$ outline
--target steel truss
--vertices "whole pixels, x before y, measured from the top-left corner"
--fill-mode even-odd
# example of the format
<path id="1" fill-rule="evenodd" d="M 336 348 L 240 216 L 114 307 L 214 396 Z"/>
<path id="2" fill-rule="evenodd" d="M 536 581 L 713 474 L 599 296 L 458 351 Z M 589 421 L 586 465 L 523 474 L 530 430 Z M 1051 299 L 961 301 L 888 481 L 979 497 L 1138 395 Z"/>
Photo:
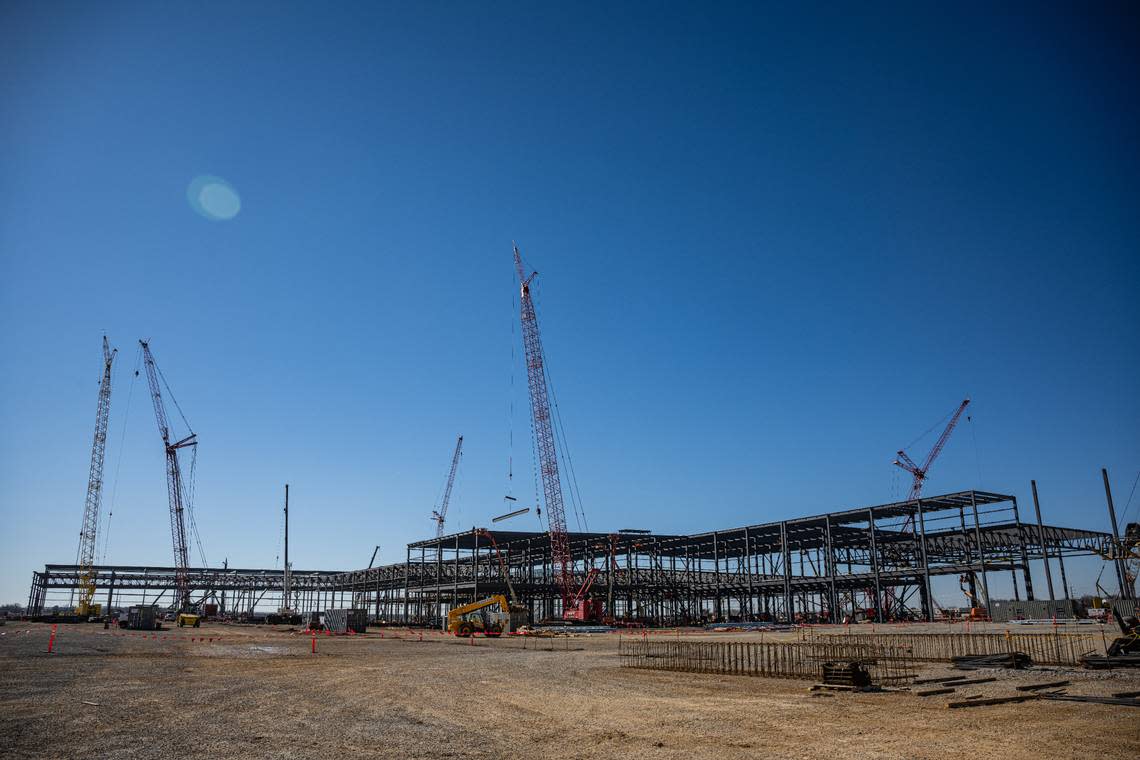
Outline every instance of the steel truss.
<path id="1" fill-rule="evenodd" d="M 988 599 L 989 578 L 996 572 L 1011 572 L 1018 597 L 1018 578 L 1028 600 L 1035 598 L 1029 561 L 1058 561 L 1064 574 L 1064 557 L 1102 554 L 1111 544 L 1110 534 L 1020 521 L 1016 497 L 980 491 L 963 492 L 691 535 L 568 533 L 573 578 L 580 580 L 597 568 L 593 594 L 607 601 L 606 609 L 617 619 L 667 624 L 730 620 L 839 620 L 849 614 L 866 614 L 877 619 L 933 619 L 939 614 L 930 587 L 932 577 L 962 575 Z M 376 620 L 404 624 L 437 625 L 450 607 L 508 590 L 495 550 L 480 528 L 408 544 L 405 562 L 353 571 L 292 571 L 291 580 L 301 612 L 344 606 L 367 607 Z M 561 614 L 561 590 L 548 532 L 493 531 L 519 601 L 529 607 L 536 620 Z M 210 598 L 231 615 L 281 607 L 282 571 L 189 568 L 187 582 L 195 600 Z M 96 567 L 96 584 L 115 608 L 139 601 L 169 603 L 178 578 L 174 568 Z M 50 600 L 80 584 L 79 567 L 50 564 L 33 576 L 28 608 L 38 615 L 51 608 Z"/>

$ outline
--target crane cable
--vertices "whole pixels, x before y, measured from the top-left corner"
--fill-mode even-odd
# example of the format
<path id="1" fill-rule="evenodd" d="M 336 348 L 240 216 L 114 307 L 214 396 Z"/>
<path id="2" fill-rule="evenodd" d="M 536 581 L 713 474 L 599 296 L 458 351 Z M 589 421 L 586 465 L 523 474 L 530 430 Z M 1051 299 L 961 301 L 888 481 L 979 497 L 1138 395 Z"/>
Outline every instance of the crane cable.
<path id="1" fill-rule="evenodd" d="M 982 474 L 980 462 L 980 456 L 976 432 L 976 426 L 972 419 L 973 412 L 967 415 L 967 421 L 970 427 L 974 450 L 977 473 L 978 478 L 977 483 L 978 488 L 982 488 Z"/>
<path id="2" fill-rule="evenodd" d="M 188 486 L 186 490 L 186 510 L 189 520 L 191 530 L 203 567 L 209 567 L 204 551 L 204 546 L 199 534 L 196 522 L 194 507 L 196 461 L 199 447 L 195 444 L 192 451 Z M 193 429 L 172 391 L 160 367 L 156 363 L 155 367 L 171 401 L 177 410 L 186 428 L 188 434 L 193 435 Z M 176 451 L 175 456 L 179 456 Z"/>
<path id="3" fill-rule="evenodd" d="M 1126 523 L 1130 508 L 1137 488 L 1137 484 L 1140 483 L 1140 470 L 1138 470 L 1128 499 L 1122 512 L 1122 521 Z M 1140 501 L 1136 503 L 1140 506 Z"/>
<path id="4" fill-rule="evenodd" d="M 580 532 L 588 531 L 588 526 L 578 490 L 576 478 L 557 399 L 548 358 L 545 352 L 545 345 L 540 345 L 545 378 L 550 399 L 552 403 L 552 426 L 567 475 L 566 486 L 572 510 Z M 537 319 L 538 306 L 537 302 L 541 292 L 536 292 L 532 294 Z"/>
<path id="5" fill-rule="evenodd" d="M 116 498 L 125 442 L 126 433 L 134 387 L 139 375 L 139 369 L 141 362 L 141 345 L 136 350 L 136 363 L 128 393 L 120 439 L 119 452 L 115 461 L 115 474 L 108 513 L 103 533 L 104 543 L 101 564 L 106 562 L 109 545 L 110 530 Z"/>

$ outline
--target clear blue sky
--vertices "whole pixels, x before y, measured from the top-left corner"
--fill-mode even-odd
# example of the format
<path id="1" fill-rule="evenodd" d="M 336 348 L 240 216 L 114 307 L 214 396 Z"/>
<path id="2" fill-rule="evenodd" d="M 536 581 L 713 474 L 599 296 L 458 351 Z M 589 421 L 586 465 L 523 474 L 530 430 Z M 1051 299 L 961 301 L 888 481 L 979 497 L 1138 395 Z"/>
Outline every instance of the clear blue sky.
<path id="1" fill-rule="evenodd" d="M 159 363 L 199 436 L 197 518 L 210 562 L 269 567 L 278 561 L 282 483 L 292 483 L 295 567 L 361 568 L 378 542 L 384 562 L 400 559 L 405 543 L 425 536 L 457 433 L 467 439 L 450 525 L 463 529 L 504 511 L 514 369 L 515 495 L 533 501 L 527 412 L 520 373 L 510 241 L 518 240 L 538 276 L 543 334 L 591 528 L 694 532 L 889 501 L 906 490 L 891 464 L 893 454 L 971 395 L 973 422 L 963 424 L 932 473 L 928 493 L 977 487 L 1017 494 L 1027 509 L 1030 477 L 1039 479 L 1047 522 L 1106 529 L 1100 466 L 1109 467 L 1121 506 L 1140 467 L 1140 262 L 1136 8 L 1122 4 L 941 8 L 894 4 L 799 12 L 776 7 L 446 4 L 197 4 L 5 2 L 0 10 L 0 485 L 0 601 L 24 601 L 33 568 L 74 559 L 86 483 L 103 330 L 118 347 L 103 516 L 116 490 L 108 562 L 171 563 L 162 451 L 142 378 L 130 391 L 138 337 L 149 337 Z M 192 211 L 185 190 L 200 174 L 222 177 L 242 196 L 239 215 L 214 222 Z M 1092 589 L 1091 563 L 1077 588 Z M 533 514 L 511 527 L 537 528 Z"/>

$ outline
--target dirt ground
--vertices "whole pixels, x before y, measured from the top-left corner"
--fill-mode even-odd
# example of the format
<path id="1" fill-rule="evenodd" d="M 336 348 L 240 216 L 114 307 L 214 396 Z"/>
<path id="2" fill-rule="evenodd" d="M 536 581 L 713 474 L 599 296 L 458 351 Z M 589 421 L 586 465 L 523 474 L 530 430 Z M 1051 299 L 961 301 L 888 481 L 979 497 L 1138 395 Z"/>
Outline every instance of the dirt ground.
<path id="1" fill-rule="evenodd" d="M 809 682 L 626 669 L 619 666 L 617 634 L 598 634 L 540 641 L 518 638 L 462 640 L 432 632 L 390 630 L 352 637 L 318 636 L 316 655 L 309 636 L 281 628 L 212 624 L 150 635 L 104 630 L 99 624 L 60 626 L 53 654 L 46 654 L 50 626 L 12 621 L 0 628 L 0 756 L 28 758 L 147 758 L 151 757 L 272 758 L 349 757 L 418 758 L 763 758 L 1001 758 L 1140 757 L 1140 710 L 1128 707 L 1041 701 L 957 710 L 946 709 L 947 697 L 920 698 L 908 693 L 809 693 Z M 1106 695 L 1140 689 L 1140 673 L 1043 669 L 1013 673 L 997 671 L 998 682 L 963 688 L 954 697 L 1011 695 L 1014 685 L 1069 679 L 1069 693 Z M 757 633 L 651 633 L 755 641 Z M 951 671 L 934 665 L 923 676 Z"/>

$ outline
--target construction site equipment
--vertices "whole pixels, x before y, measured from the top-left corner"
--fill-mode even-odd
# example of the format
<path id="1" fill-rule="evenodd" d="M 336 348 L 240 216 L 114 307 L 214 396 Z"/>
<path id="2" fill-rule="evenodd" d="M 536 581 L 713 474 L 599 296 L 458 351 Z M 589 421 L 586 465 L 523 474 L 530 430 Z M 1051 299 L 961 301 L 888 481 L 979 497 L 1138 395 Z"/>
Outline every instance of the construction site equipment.
<path id="1" fill-rule="evenodd" d="M 504 632 L 511 632 L 511 620 L 510 605 L 506 597 L 500 594 L 451 609 L 448 613 L 447 631 L 461 637 L 469 637 L 478 632 L 490 637 L 498 637 Z"/>
<path id="2" fill-rule="evenodd" d="M 912 503 L 920 498 L 922 489 L 931 467 L 946 445 L 961 416 L 971 401 L 966 397 L 951 416 L 948 423 L 920 466 L 902 449 L 898 450 L 893 464 L 910 473 L 913 478 L 907 500 Z M 902 619 L 907 618 L 905 597 L 900 597 L 893 588 L 888 587 L 885 591 L 883 601 L 884 610 L 889 618 Z M 888 549 L 885 553 L 888 570 L 909 566 L 911 559 L 905 551 Z M 917 534 L 916 524 L 913 515 L 908 515 L 902 525 L 901 533 Z M 976 607 L 976 594 L 967 592 L 972 606 Z M 873 616 L 882 618 L 881 611 L 877 607 L 877 599 Z M 874 590 L 867 590 L 866 595 L 875 599 Z M 973 586 L 973 576 L 969 575 L 971 589 Z"/>
<path id="3" fill-rule="evenodd" d="M 367 610 L 359 608 L 351 608 L 349 609 L 329 609 L 324 611 L 324 628 L 333 633 L 346 633 L 350 630 L 354 633 L 363 633 L 367 631 L 368 619 Z"/>
<path id="4" fill-rule="evenodd" d="M 1036 691 L 1046 689 L 1057 688 L 1070 685 L 1071 682 L 1067 680 L 1063 680 L 1057 681 L 1019 686 L 1014 687 L 1016 691 Z"/>
<path id="5" fill-rule="evenodd" d="M 190 626 L 195 628 L 200 627 L 201 617 L 199 614 L 192 612 L 179 612 L 176 618 L 177 626 L 182 627 Z"/>
<path id="6" fill-rule="evenodd" d="M 436 537 L 443 536 L 446 515 L 459 463 L 462 454 L 463 436 L 459 435 L 456 443 L 440 505 L 432 513 L 432 518 L 436 523 Z"/>
<path id="7" fill-rule="evenodd" d="M 1005 697 L 978 699 L 969 699 L 962 701 L 948 703 L 946 707 L 953 709 L 995 705 L 999 704 L 1016 703 L 1037 699 L 1040 695 L 1032 694 L 1019 695 Z"/>
<path id="8" fill-rule="evenodd" d="M 271 624 L 300 624 L 301 617 L 291 606 L 291 565 L 289 558 L 289 485 L 285 483 L 284 512 L 284 565 L 282 581 L 282 605 L 277 611 L 276 615 L 267 616 L 267 621 Z"/>
<path id="9" fill-rule="evenodd" d="M 137 606 L 131 606 L 126 613 L 126 627 L 133 630 L 156 630 L 159 624 L 157 607 L 152 605 L 139 605 Z"/>
<path id="10" fill-rule="evenodd" d="M 924 461 L 923 465 L 919 466 L 901 448 L 897 453 L 897 459 L 892 463 L 909 472 L 913 478 L 908 500 L 912 501 L 919 498 L 924 482 L 933 463 L 941 453 L 964 411 L 970 402 L 969 398 L 963 400 L 958 408 L 951 417 L 946 427 L 931 449 Z"/>
<path id="11" fill-rule="evenodd" d="M 915 660 L 927 662 L 949 662 L 955 657 L 970 655 L 1007 655 L 1011 652 L 1025 652 L 1037 665 L 1077 665 L 1083 654 L 1100 647 L 1101 638 L 1090 633 L 1063 633 L 1056 631 L 1048 633 L 955 633 L 943 634 L 929 633 L 907 634 L 862 634 L 857 638 L 869 644 L 905 648 Z M 851 637 L 845 634 L 816 634 L 815 640 L 843 640 Z"/>
<path id="12" fill-rule="evenodd" d="M 508 566 L 504 557 L 493 534 L 489 531 L 485 529 L 477 529 L 477 535 L 488 539 L 491 543 L 496 555 L 501 575 L 508 589 L 510 605 L 514 605 L 518 602 L 510 576 Z"/>
<path id="13" fill-rule="evenodd" d="M 96 588 L 93 570 L 96 548 L 96 539 L 101 503 L 105 449 L 108 427 L 111 392 L 112 366 L 117 350 L 110 348 L 107 337 L 103 336 L 102 344 L 103 356 L 103 370 L 99 386 L 96 420 L 83 518 L 79 539 L 78 564 L 80 570 L 79 599 L 75 611 L 80 617 L 98 617 L 102 611 L 99 605 L 92 605 Z"/>
<path id="14" fill-rule="evenodd" d="M 1116 638 L 1108 645 L 1105 656 L 1087 655 L 1080 660 L 1083 667 L 1095 669 L 1105 669 L 1123 667 L 1140 667 L 1140 621 L 1135 617 L 1125 617 L 1114 605 L 1111 610 L 1113 618 L 1120 630 L 1122 635 Z"/>
<path id="15" fill-rule="evenodd" d="M 535 442 L 547 514 L 553 572 L 561 592 L 563 619 L 581 622 L 592 622 L 601 618 L 601 611 L 596 603 L 588 603 L 585 595 L 594 579 L 590 575 L 575 593 L 571 554 L 548 389 L 544 355 L 530 286 L 537 272 L 526 275 L 518 246 L 513 246 L 514 260 L 520 284 L 520 312 Z"/>
<path id="16" fill-rule="evenodd" d="M 1057 694 L 1043 694 L 1038 696 L 1043 699 L 1049 700 L 1060 701 L 1081 702 L 1095 704 L 1113 705 L 1135 707 L 1140 707 L 1140 699 L 1131 698 L 1103 697 L 1079 695 Z"/>
<path id="17" fill-rule="evenodd" d="M 698 673 L 794 678 L 819 680 L 824 663 L 857 663 L 869 673 L 871 683 L 878 685 L 900 685 L 910 683 L 917 676 L 914 662 L 905 650 L 867 645 L 861 642 L 722 642 L 659 640 L 623 637 L 619 639 L 618 651 L 622 667 L 658 669 Z"/>
<path id="18" fill-rule="evenodd" d="M 499 522 L 518 516 L 529 513 L 531 508 L 526 507 L 492 518 L 492 522 L 495 523 Z"/>
<path id="19" fill-rule="evenodd" d="M 859 688 L 871 687 L 871 678 L 869 673 L 859 661 L 838 663 L 828 662 L 822 664 L 822 682 L 827 685 L 842 685 Z"/>
<path id="20" fill-rule="evenodd" d="M 601 620 L 604 614 L 604 605 L 602 600 L 588 598 L 588 594 L 593 584 L 600 572 L 598 568 L 591 568 L 587 574 L 586 579 L 570 601 L 568 608 L 564 610 L 563 619 L 578 623 L 589 623 Z"/>
<path id="21" fill-rule="evenodd" d="M 995 668 L 1022 669 L 1033 664 L 1032 659 L 1026 654 L 1019 652 L 1010 652 L 1008 653 L 979 655 L 973 654 L 956 656 L 952 658 L 953 667 L 962 670 L 971 670 L 983 668 Z"/>
<path id="22" fill-rule="evenodd" d="M 187 523 L 185 511 L 189 500 L 185 491 L 179 456 L 179 450 L 197 446 L 196 434 L 191 431 L 187 436 L 172 442 L 166 411 L 161 393 L 158 369 L 148 343 L 140 339 L 144 363 L 157 422 L 165 452 L 169 508 L 176 575 L 178 608 L 180 612 L 191 613 L 190 591 L 187 581 L 188 555 L 188 544 Z M 179 617 L 179 624 L 184 625 L 183 619 Z"/>

